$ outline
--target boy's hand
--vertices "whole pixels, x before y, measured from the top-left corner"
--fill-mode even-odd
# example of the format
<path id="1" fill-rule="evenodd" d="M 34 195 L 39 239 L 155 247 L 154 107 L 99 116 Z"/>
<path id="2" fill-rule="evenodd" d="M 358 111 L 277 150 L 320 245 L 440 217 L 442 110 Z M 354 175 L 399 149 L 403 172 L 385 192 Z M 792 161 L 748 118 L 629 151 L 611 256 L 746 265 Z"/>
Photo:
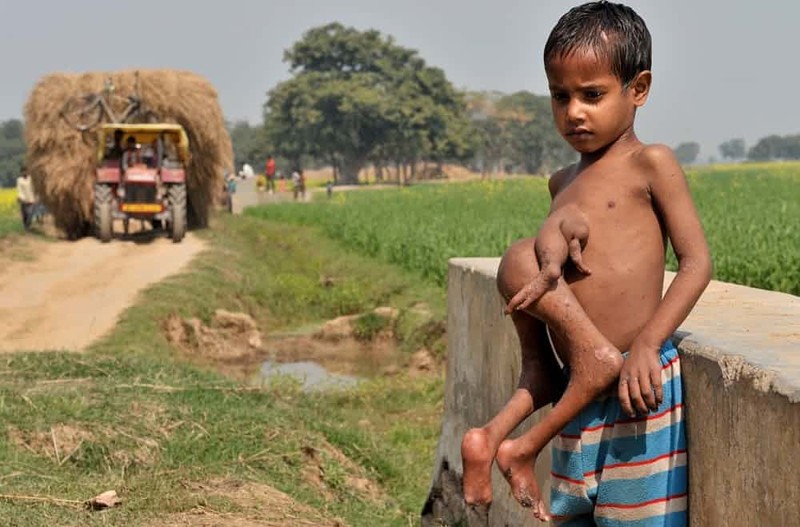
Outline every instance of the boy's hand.
<path id="1" fill-rule="evenodd" d="M 644 414 L 657 410 L 663 399 L 663 394 L 661 377 L 662 367 L 659 358 L 660 347 L 642 347 L 634 345 L 624 363 L 620 375 L 618 394 L 621 407 L 629 416 L 634 417 L 638 414 Z"/>
<path id="2" fill-rule="evenodd" d="M 587 275 L 591 275 L 591 270 L 583 263 L 582 256 L 582 250 L 579 239 L 575 239 L 570 240 L 568 245 L 570 258 L 573 262 L 577 270 L 583 274 Z"/>
<path id="3" fill-rule="evenodd" d="M 515 310 L 523 310 L 539 299 L 551 286 L 553 283 L 546 277 L 544 273 L 540 272 L 534 280 L 525 285 L 518 293 L 514 295 L 508 303 L 505 309 L 505 314 L 509 315 Z"/>

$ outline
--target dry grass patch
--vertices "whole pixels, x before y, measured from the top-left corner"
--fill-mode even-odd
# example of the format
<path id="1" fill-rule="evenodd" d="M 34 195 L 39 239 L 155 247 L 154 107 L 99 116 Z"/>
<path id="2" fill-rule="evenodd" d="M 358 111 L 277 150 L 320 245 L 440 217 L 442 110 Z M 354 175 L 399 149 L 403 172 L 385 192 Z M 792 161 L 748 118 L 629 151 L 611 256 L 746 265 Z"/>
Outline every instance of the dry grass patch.
<path id="1" fill-rule="evenodd" d="M 215 497 L 224 498 L 247 512 L 218 512 L 208 505 L 196 508 L 188 512 L 168 515 L 151 524 L 152 527 L 278 527 L 347 527 L 342 520 L 329 518 L 318 511 L 293 499 L 284 493 L 268 485 L 231 479 L 215 479 L 211 481 L 187 483 L 187 488 L 193 494 L 208 498 Z"/>

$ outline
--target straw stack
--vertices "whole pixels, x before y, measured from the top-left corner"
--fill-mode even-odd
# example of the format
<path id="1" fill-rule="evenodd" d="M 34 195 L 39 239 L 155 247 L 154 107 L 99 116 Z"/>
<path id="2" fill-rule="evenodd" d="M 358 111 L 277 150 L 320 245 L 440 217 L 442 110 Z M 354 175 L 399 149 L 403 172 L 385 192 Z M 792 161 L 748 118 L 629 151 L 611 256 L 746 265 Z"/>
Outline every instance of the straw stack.
<path id="1" fill-rule="evenodd" d="M 111 97 L 115 113 L 121 113 L 127 101 L 125 96 L 135 93 L 136 74 L 134 70 L 113 72 L 93 72 L 81 74 L 50 74 L 41 79 L 31 92 L 24 111 L 27 148 L 27 162 L 37 194 L 55 218 L 56 225 L 72 239 L 90 233 L 97 147 L 97 131 L 80 132 L 71 127 L 60 115 L 64 104 L 70 97 L 102 92 L 106 79 L 110 78 L 115 86 L 115 97 Z M 187 187 L 189 199 L 189 219 L 192 226 L 207 225 L 209 211 L 222 184 L 224 170 L 231 170 L 233 162 L 232 147 L 215 89 L 207 80 L 191 72 L 168 70 L 138 70 L 140 98 L 147 109 L 157 115 L 159 121 L 182 124 L 190 140 L 191 159 L 187 171 Z"/>

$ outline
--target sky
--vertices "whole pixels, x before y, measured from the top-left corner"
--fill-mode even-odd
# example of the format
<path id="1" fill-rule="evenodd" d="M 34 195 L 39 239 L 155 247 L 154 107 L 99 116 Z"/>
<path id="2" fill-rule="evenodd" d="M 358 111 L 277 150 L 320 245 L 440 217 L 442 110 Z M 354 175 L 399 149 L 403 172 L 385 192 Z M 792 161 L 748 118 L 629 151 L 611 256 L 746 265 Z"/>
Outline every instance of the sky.
<path id="1" fill-rule="evenodd" d="M 578 3 L 566 0 L 206 0 L 202 2 L 181 0 L 0 0 L 3 15 L 0 19 L 0 120 L 21 117 L 25 100 L 36 82 L 48 73 L 163 67 L 190 70 L 204 76 L 216 87 L 226 119 L 260 122 L 268 90 L 291 76 L 282 54 L 310 28 L 335 21 L 363 30 L 376 29 L 395 38 L 397 44 L 417 50 L 428 64 L 442 68 L 455 87 L 468 90 L 529 91 L 546 95 L 547 87 L 541 56 L 550 29 L 564 12 Z M 653 36 L 653 87 L 649 101 L 637 117 L 636 131 L 643 141 L 676 145 L 687 140 L 701 143 L 701 158 L 719 157 L 717 146 L 729 138 L 742 137 L 749 147 L 766 134 L 800 134 L 798 99 L 800 76 L 797 39 L 800 4 L 797 0 L 628 0 L 628 4 L 644 18 Z"/>

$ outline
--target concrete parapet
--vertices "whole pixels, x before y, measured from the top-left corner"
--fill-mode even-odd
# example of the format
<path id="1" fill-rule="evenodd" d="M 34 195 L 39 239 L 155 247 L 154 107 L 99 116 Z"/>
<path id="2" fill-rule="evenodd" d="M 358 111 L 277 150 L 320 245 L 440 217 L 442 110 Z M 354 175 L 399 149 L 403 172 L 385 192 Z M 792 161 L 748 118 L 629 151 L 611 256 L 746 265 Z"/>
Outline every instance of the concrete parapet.
<path id="1" fill-rule="evenodd" d="M 698 527 L 735 526 L 800 526 L 800 456 L 795 457 L 800 445 L 800 297 L 718 282 L 712 282 L 674 339 L 682 357 L 690 463 L 690 525 Z M 429 497 L 423 511 L 423 525 L 480 525 L 467 517 L 461 492 L 462 463 L 460 453 L 461 438 L 468 428 L 482 425 L 500 410 L 516 388 L 520 367 L 519 344 L 510 319 L 502 314 L 503 305 L 495 286 L 498 258 L 457 258 L 450 261 L 448 291 L 448 349 L 444 415 Z M 542 525 L 516 504 L 496 466 L 493 470 L 494 501 L 489 514 L 489 526 L 527 526 Z M 537 478 L 546 497 L 549 493 L 550 448 L 546 448 L 537 464 Z M 522 424 L 514 435 L 521 433 L 540 418 L 543 409 Z M 667 285 L 675 275 L 666 272 Z"/>

